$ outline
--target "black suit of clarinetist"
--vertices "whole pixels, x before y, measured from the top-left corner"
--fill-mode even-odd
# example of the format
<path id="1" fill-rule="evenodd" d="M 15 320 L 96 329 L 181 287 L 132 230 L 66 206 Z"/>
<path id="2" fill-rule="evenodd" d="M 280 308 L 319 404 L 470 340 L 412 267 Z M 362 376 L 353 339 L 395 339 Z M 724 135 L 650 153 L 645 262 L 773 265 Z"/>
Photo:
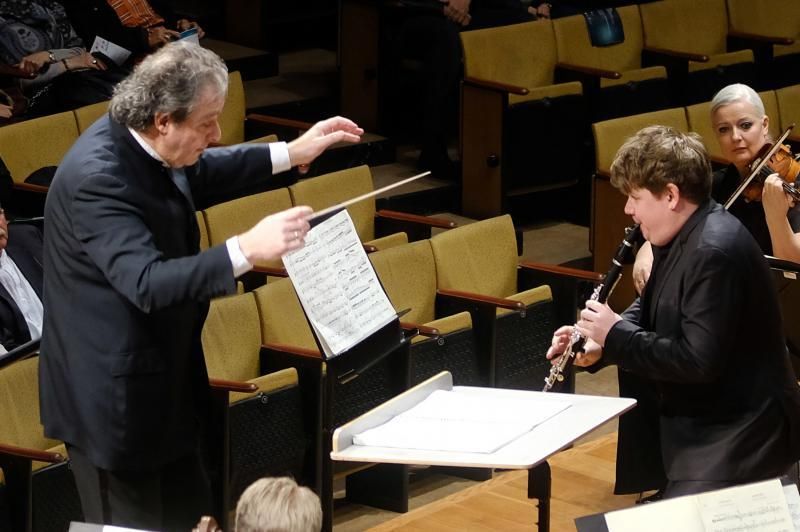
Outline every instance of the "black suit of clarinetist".
<path id="1" fill-rule="evenodd" d="M 672 496 L 781 475 L 800 454 L 800 393 L 791 371 L 782 331 L 780 312 L 770 271 L 757 243 L 739 221 L 712 200 L 700 206 L 669 245 L 654 249 L 655 261 L 651 277 L 641 299 L 637 299 L 605 338 L 604 358 L 626 370 L 655 381 L 659 395 L 662 457 L 669 482 L 667 496 Z"/>

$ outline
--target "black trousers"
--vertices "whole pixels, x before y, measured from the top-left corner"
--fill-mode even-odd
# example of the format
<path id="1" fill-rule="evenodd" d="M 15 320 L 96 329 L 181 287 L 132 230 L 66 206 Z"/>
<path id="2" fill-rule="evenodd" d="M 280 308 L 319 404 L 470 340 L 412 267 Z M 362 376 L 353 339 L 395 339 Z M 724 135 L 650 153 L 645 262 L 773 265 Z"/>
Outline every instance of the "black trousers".
<path id="1" fill-rule="evenodd" d="M 144 463 L 142 470 L 110 471 L 95 467 L 82 451 L 68 444 L 67 447 L 86 522 L 161 531 L 189 531 L 196 525 L 202 515 L 210 515 L 212 510 L 210 483 L 198 453 L 193 453 L 166 465 L 158 470 L 147 470 Z"/>

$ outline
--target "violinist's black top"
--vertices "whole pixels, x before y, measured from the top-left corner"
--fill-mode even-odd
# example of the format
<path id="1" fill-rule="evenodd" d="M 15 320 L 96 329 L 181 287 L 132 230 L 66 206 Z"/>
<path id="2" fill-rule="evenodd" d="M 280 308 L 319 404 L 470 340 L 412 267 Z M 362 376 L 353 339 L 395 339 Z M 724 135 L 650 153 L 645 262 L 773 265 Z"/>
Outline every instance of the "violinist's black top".
<path id="1" fill-rule="evenodd" d="M 729 211 L 740 220 L 745 227 L 751 232 L 765 254 L 772 255 L 773 253 L 771 241 L 762 202 L 748 202 L 741 196 L 731 206 Z M 741 181 L 741 177 L 737 169 L 733 164 L 714 173 L 712 188 L 712 197 L 718 202 L 724 204 L 735 190 Z M 800 205 L 797 205 L 788 212 L 788 220 L 794 232 L 800 232 Z"/>

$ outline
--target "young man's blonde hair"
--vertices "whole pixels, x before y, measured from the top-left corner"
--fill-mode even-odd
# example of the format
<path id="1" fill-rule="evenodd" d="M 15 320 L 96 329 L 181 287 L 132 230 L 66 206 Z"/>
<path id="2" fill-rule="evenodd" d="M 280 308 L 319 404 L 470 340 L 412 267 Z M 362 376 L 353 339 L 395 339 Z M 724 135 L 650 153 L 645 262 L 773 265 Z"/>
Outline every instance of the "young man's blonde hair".
<path id="1" fill-rule="evenodd" d="M 661 196 L 669 183 L 673 183 L 680 191 L 682 197 L 695 204 L 699 204 L 710 197 L 712 178 L 711 166 L 699 135 L 692 133 L 683 133 L 672 127 L 655 125 L 644 128 L 628 139 L 618 151 L 611 167 L 611 184 L 626 195 L 635 189 L 646 189 L 657 197 Z"/>
<path id="2" fill-rule="evenodd" d="M 294 480 L 288 477 L 261 478 L 250 485 L 242 494 L 237 504 L 236 513 L 236 532 L 320 532 L 322 524 L 322 511 L 319 497 L 308 488 L 299 486 Z"/>

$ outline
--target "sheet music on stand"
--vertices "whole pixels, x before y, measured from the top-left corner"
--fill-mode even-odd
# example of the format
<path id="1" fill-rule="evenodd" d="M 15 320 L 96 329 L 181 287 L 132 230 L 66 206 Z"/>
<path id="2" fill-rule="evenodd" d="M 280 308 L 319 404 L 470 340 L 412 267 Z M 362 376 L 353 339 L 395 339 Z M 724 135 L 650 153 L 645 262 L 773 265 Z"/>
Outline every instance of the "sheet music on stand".
<path id="1" fill-rule="evenodd" d="M 345 209 L 317 222 L 306 235 L 304 247 L 283 256 L 283 262 L 326 358 L 330 359 L 348 350 L 397 318 L 397 314 L 382 287 L 361 243 L 349 214 Z"/>

